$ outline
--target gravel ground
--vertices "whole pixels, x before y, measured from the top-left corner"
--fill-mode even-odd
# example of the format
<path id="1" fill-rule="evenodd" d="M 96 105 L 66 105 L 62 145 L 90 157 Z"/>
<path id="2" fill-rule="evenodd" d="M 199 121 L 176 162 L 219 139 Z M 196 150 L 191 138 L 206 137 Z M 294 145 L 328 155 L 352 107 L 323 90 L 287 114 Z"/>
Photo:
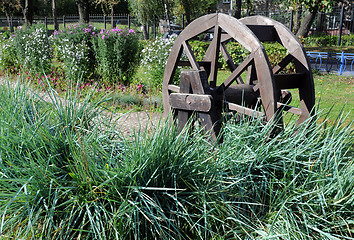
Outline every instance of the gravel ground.
<path id="1" fill-rule="evenodd" d="M 102 113 L 112 117 L 113 122 L 116 122 L 117 130 L 124 134 L 127 137 L 132 135 L 134 131 L 139 131 L 139 127 L 142 130 L 149 129 L 153 129 L 153 127 L 158 125 L 159 121 L 164 119 L 163 113 L 143 112 L 138 112 L 118 113 L 114 113 L 112 116 L 112 112 L 105 111 Z M 52 102 L 47 92 L 43 91 L 36 92 L 36 94 L 44 100 L 50 102 Z M 11 81 L 9 82 L 0 76 L 0 85 L 8 84 L 12 87 L 16 86 L 16 82 Z M 29 93 L 33 93 L 33 89 L 29 89 Z"/>

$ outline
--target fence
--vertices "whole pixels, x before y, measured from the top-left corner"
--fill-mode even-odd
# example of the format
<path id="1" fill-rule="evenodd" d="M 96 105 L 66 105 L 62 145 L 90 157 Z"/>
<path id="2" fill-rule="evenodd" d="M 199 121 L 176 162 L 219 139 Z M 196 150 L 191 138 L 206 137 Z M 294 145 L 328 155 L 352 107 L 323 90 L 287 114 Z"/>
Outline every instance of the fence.
<path id="1" fill-rule="evenodd" d="M 321 72 L 336 72 L 340 75 L 347 73 L 352 75 L 354 71 L 353 67 L 354 63 L 354 54 L 348 53 L 343 53 L 345 52 L 339 53 L 317 52 L 307 52 L 307 55 L 309 58 L 312 68 L 317 70 Z"/>
<path id="2" fill-rule="evenodd" d="M 111 21 L 113 20 L 114 25 L 118 24 L 121 25 L 125 25 L 129 28 L 132 26 L 139 26 L 135 18 L 128 14 L 122 14 L 118 15 L 113 15 L 113 19 L 111 19 L 111 16 L 101 15 L 89 15 L 90 23 L 103 23 L 104 28 L 110 28 Z M 79 16 L 75 15 L 69 15 L 67 16 L 58 17 L 58 23 L 65 27 L 67 24 L 72 23 L 79 22 Z M 54 21 L 52 17 L 34 17 L 34 23 L 39 23 L 45 24 L 47 28 L 49 25 L 53 25 Z M 13 17 L 11 21 L 13 26 L 15 27 L 23 25 L 25 23 L 21 17 Z M 8 27 L 8 22 L 6 17 L 0 17 L 0 27 Z"/>
<path id="3" fill-rule="evenodd" d="M 323 13 L 319 12 L 311 28 L 310 35 L 321 34 L 326 37 L 321 44 L 326 44 L 333 45 L 333 43 L 340 45 L 354 45 L 354 4 L 345 8 L 334 8 L 332 12 L 328 13 Z M 265 15 L 286 25 L 288 28 L 293 29 L 293 26 L 295 11 L 256 11 L 251 14 L 254 15 Z M 129 28 L 138 26 L 137 19 L 128 14 L 113 15 L 113 23 L 126 26 Z M 111 16 L 99 15 L 90 15 L 90 22 L 95 23 L 103 23 L 104 28 L 111 28 Z M 68 23 L 79 22 L 79 16 L 63 16 L 58 18 L 59 24 L 65 25 Z M 53 24 L 53 18 L 49 17 L 45 18 L 34 18 L 34 22 L 41 22 L 47 25 Z M 23 24 L 22 18 L 18 17 L 14 17 L 12 20 L 13 26 L 19 26 Z M 0 26 L 8 26 L 7 18 L 3 17 L 0 17 Z M 152 33 L 154 33 L 155 27 L 152 28 Z M 180 26 L 184 26 L 183 22 Z M 305 14 L 303 12 L 298 14 Z"/>

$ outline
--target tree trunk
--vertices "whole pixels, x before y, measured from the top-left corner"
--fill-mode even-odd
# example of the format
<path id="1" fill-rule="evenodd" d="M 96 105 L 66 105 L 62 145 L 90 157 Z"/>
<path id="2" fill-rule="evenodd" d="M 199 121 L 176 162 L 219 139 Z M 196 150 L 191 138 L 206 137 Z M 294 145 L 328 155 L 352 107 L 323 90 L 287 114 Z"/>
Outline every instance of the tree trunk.
<path id="1" fill-rule="evenodd" d="M 116 27 L 116 24 L 114 20 L 114 7 L 115 6 L 111 5 L 111 23 L 112 29 Z"/>
<path id="2" fill-rule="evenodd" d="M 57 16 L 56 5 L 56 0 L 52 0 L 52 8 L 53 20 L 54 24 L 54 28 L 57 32 L 59 29 L 59 25 Z"/>
<path id="3" fill-rule="evenodd" d="M 314 11 L 307 11 L 302 22 L 301 23 L 300 27 L 296 35 L 298 37 L 307 37 L 309 33 L 311 27 L 313 23 L 316 16 L 317 10 L 318 9 L 314 9 Z"/>
<path id="4" fill-rule="evenodd" d="M 191 14 L 189 10 L 185 10 L 186 24 L 187 26 L 191 21 Z"/>
<path id="5" fill-rule="evenodd" d="M 268 18 L 269 14 L 269 0 L 265 0 L 265 7 L 266 15 Z"/>
<path id="6" fill-rule="evenodd" d="M 242 0 L 236 0 L 235 12 L 234 17 L 238 19 L 239 19 L 241 18 L 241 14 Z"/>
<path id="7" fill-rule="evenodd" d="M 23 13 L 25 24 L 26 25 L 32 25 L 33 21 L 33 0 L 21 0 L 21 5 Z"/>
<path id="8" fill-rule="evenodd" d="M 186 25 L 188 25 L 191 21 L 191 6 L 189 4 L 191 3 L 187 0 L 182 0 L 181 2 L 184 10 L 185 12 L 186 21 Z"/>
<path id="9" fill-rule="evenodd" d="M 89 0 L 76 0 L 77 8 L 78 6 L 79 18 L 79 22 L 82 23 L 89 23 Z"/>
<path id="10" fill-rule="evenodd" d="M 143 35 L 145 40 L 148 40 L 149 38 L 149 31 L 148 33 L 149 28 L 148 24 L 144 25 L 146 24 L 142 25 Z"/>
<path id="11" fill-rule="evenodd" d="M 293 31 L 295 33 L 299 30 L 301 21 L 302 13 L 302 7 L 300 4 L 296 10 L 294 22 Z"/>
<path id="12" fill-rule="evenodd" d="M 10 31 L 10 32 L 14 32 L 14 30 L 12 22 L 12 17 L 10 9 L 10 7 L 5 5 L 5 12 L 7 19 L 8 24 Z"/>
<path id="13" fill-rule="evenodd" d="M 318 14 L 316 26 L 316 32 L 318 33 L 323 32 L 324 28 L 324 23 L 323 25 L 325 18 L 325 14 L 323 12 L 319 12 Z"/>

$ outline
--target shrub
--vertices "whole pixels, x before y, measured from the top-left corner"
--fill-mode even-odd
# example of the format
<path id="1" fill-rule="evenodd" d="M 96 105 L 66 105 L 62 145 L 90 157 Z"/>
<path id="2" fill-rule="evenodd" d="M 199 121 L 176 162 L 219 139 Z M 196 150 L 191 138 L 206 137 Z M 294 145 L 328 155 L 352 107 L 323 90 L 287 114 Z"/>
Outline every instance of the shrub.
<path id="1" fill-rule="evenodd" d="M 142 59 L 140 64 L 143 68 L 147 77 L 144 81 L 144 84 L 149 85 L 153 88 L 157 88 L 160 89 L 162 85 L 163 77 L 165 68 L 169 54 L 176 38 L 172 36 L 173 37 L 165 39 L 161 37 L 151 41 L 146 42 L 143 50 L 142 51 Z M 179 80 L 177 72 L 176 77 L 176 81 Z"/>
<path id="2" fill-rule="evenodd" d="M 136 34 L 133 29 L 127 30 L 123 30 L 116 28 L 109 31 L 101 30 L 92 41 L 97 64 L 96 70 L 99 75 L 102 76 L 104 82 L 111 84 L 124 83 L 122 84 L 128 85 L 132 82 L 132 78 L 136 72 L 136 69 L 140 60 L 140 54 L 141 48 Z"/>
<path id="3" fill-rule="evenodd" d="M 66 76 L 73 80 L 80 78 L 87 80 L 92 74 L 94 70 L 95 63 L 94 56 L 91 44 L 91 38 L 96 34 L 94 29 L 92 25 L 78 24 L 70 24 L 64 30 L 59 32 L 55 31 L 54 34 L 54 43 L 55 55 L 57 59 L 62 63 Z"/>
<path id="4" fill-rule="evenodd" d="M 8 36 L 2 33 L 0 33 L 0 70 L 10 70 L 14 68 L 14 67 L 18 68 L 19 66 L 17 57 L 16 52 L 16 48 L 15 41 L 13 36 Z"/>
<path id="5" fill-rule="evenodd" d="M 19 64 L 23 66 L 24 69 L 29 71 L 33 73 L 42 73 L 43 71 L 46 73 L 50 72 L 52 57 L 51 42 L 46 31 L 44 26 L 37 24 L 39 25 L 28 26 L 24 28 L 19 28 L 16 32 L 14 38 L 14 42 L 16 47 L 16 51 L 17 57 Z"/>

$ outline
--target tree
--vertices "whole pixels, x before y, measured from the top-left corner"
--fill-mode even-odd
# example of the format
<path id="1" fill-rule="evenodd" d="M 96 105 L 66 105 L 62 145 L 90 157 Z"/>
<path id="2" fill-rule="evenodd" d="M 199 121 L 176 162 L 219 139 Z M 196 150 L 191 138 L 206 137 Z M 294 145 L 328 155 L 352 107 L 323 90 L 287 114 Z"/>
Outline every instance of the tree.
<path id="1" fill-rule="evenodd" d="M 8 24 L 9 27 L 11 32 L 15 31 L 14 30 L 12 23 L 12 19 L 13 13 L 20 9 L 21 6 L 20 5 L 18 1 L 19 0 L 8 0 L 6 1 L 1 1 L 0 4 L 0 11 L 4 12 L 7 18 Z"/>
<path id="2" fill-rule="evenodd" d="M 25 23 L 25 25 L 32 25 L 33 21 L 33 0 L 20 0 L 20 4 L 22 9 L 23 14 Z"/>
<path id="3" fill-rule="evenodd" d="M 54 25 L 54 29 L 58 31 L 59 29 L 59 25 L 57 17 L 56 2 L 56 0 L 52 0 L 52 9 L 53 19 Z"/>
<path id="4" fill-rule="evenodd" d="M 142 25 L 143 29 L 144 38 L 147 39 L 149 38 L 148 33 L 148 24 L 152 22 L 155 22 L 156 20 L 165 19 L 169 20 L 168 18 L 170 10 L 171 9 L 173 5 L 173 1 L 169 0 L 129 0 L 129 6 L 133 14 L 138 18 Z"/>
<path id="5" fill-rule="evenodd" d="M 97 5 L 101 5 L 103 13 L 106 15 L 108 14 L 106 14 L 109 10 L 111 17 L 111 22 L 112 28 L 115 27 L 114 17 L 114 7 L 121 1 L 119 0 L 95 0 L 96 7 Z"/>
<path id="6" fill-rule="evenodd" d="M 215 12 L 217 3 L 219 1 L 215 0 L 177 0 L 177 4 L 179 4 L 182 8 L 184 15 L 185 13 L 187 24 L 189 24 L 192 20 L 192 19 L 200 16 L 201 15 L 212 12 Z"/>
<path id="7" fill-rule="evenodd" d="M 238 19 L 242 18 L 241 17 L 242 5 L 242 0 L 236 0 L 235 10 L 234 17 Z"/>
<path id="8" fill-rule="evenodd" d="M 89 10 L 90 4 L 89 0 L 76 0 L 76 4 L 78 8 L 79 15 L 79 19 L 80 23 L 88 23 L 89 21 Z"/>
<path id="9" fill-rule="evenodd" d="M 302 21 L 298 31 L 296 34 L 297 37 L 307 37 L 310 29 L 313 23 L 317 13 L 319 11 L 327 12 L 331 10 L 334 5 L 334 4 L 339 2 L 339 0 L 301 0 L 300 2 L 304 4 L 307 9 L 303 20 Z"/>

